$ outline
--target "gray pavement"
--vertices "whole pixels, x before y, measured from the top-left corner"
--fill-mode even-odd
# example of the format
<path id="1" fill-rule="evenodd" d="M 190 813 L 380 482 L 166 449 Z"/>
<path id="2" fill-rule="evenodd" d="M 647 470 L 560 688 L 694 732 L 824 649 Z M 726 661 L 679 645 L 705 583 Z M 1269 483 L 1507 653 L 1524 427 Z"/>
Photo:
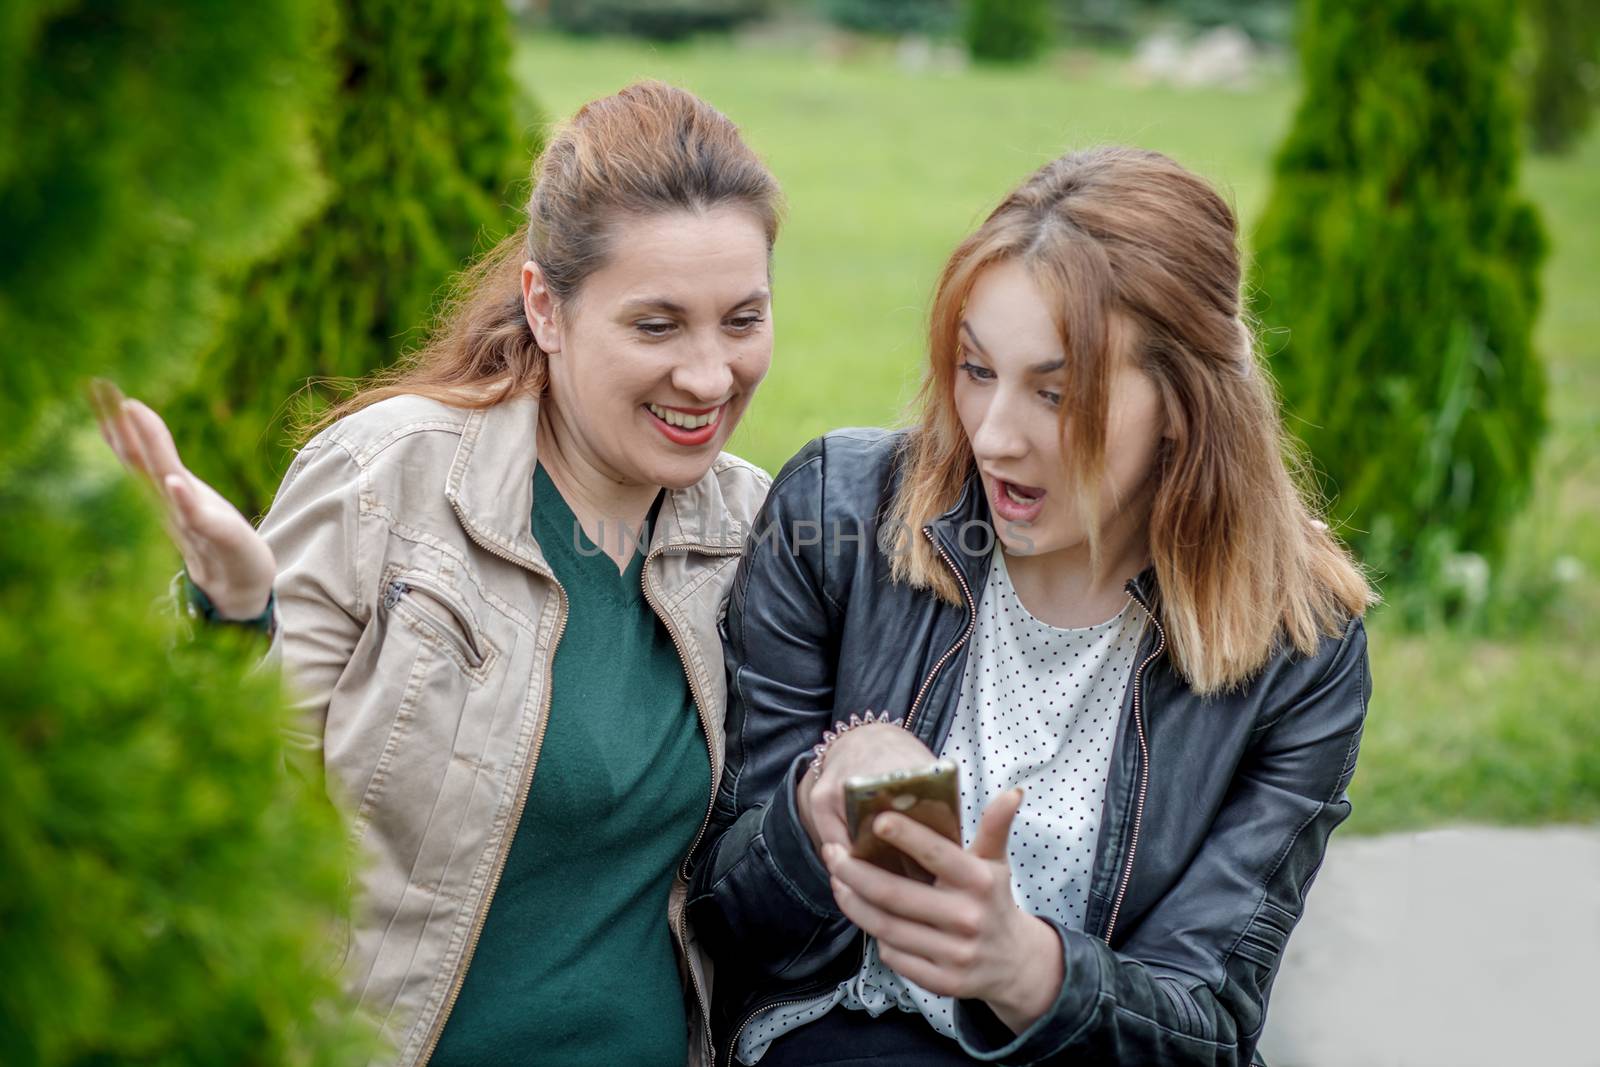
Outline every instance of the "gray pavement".
<path id="1" fill-rule="evenodd" d="M 1499 829 L 1468 827 L 1366 838 L 1335 835 L 1275 984 L 1261 1051 L 1272 1067 L 1600 1067 L 1600 828 Z"/>

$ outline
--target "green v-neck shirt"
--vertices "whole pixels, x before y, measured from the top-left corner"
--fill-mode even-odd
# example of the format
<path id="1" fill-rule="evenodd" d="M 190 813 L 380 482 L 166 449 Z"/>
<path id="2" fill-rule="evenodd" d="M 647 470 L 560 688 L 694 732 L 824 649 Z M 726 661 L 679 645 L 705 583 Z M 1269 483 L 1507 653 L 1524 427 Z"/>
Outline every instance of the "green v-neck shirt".
<path id="1" fill-rule="evenodd" d="M 687 1058 L 687 1005 L 667 919 L 669 887 L 705 813 L 711 786 L 709 754 L 678 652 L 642 592 L 643 546 L 620 574 L 614 560 L 589 540 L 542 466 L 535 473 L 532 532 L 568 599 L 568 618 L 555 653 L 548 722 L 526 805 L 459 996 L 429 1067 L 652 1065 L 682 1067 Z M 641 543 L 647 546 L 661 500 L 658 496 Z"/>

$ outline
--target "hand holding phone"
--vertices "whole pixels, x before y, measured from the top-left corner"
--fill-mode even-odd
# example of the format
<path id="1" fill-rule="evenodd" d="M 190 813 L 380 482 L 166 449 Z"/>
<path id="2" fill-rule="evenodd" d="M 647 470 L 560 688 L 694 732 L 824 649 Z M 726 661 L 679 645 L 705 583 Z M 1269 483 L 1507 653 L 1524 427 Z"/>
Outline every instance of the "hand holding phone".
<path id="1" fill-rule="evenodd" d="M 959 845 L 961 841 L 958 770 L 953 760 L 941 759 L 927 766 L 847 779 L 844 784 L 846 814 L 853 854 L 893 873 L 931 884 L 935 878 L 906 854 L 878 838 L 873 829 L 873 821 L 881 813 L 892 811 L 901 812 Z"/>
<path id="2" fill-rule="evenodd" d="M 909 768 L 923 768 L 939 757 L 912 733 L 893 723 L 872 723 L 849 729 L 830 744 L 821 775 L 815 776 L 810 772 L 800 775 L 796 788 L 795 803 L 800 822 L 819 853 L 829 842 L 848 848 L 851 838 L 846 816 L 844 782 L 854 777 L 876 775 Z"/>

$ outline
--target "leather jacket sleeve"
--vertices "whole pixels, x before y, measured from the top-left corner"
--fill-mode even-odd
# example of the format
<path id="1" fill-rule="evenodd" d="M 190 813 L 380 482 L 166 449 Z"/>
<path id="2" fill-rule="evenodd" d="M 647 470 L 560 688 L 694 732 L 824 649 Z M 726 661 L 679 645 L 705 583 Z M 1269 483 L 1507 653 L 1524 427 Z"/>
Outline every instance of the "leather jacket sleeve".
<path id="1" fill-rule="evenodd" d="M 981 1002 L 959 1001 L 956 1018 L 964 1048 L 979 1059 L 1010 1064 L 1143 1063 L 1177 1065 L 1249 1065 L 1263 1027 L 1270 986 L 1289 935 L 1302 913 L 1305 895 L 1323 859 L 1330 832 L 1350 813 L 1346 789 L 1353 773 L 1370 688 L 1364 627 L 1356 618 L 1340 639 L 1326 639 L 1322 655 L 1329 663 L 1307 690 L 1267 701 L 1285 709 L 1278 715 L 1267 709 L 1211 828 L 1178 884 L 1141 919 L 1115 951 L 1099 938 L 1060 927 L 1065 979 L 1051 1011 L 1021 1035 L 1012 1035 Z"/>
<path id="2" fill-rule="evenodd" d="M 728 678 L 727 757 L 705 839 L 697 853 L 687 907 L 701 941 L 717 959 L 748 968 L 756 978 L 802 979 L 832 960 L 852 940 L 854 928 L 835 907 L 826 872 L 794 810 L 795 783 L 806 768 L 809 750 L 834 719 L 835 638 L 843 612 L 828 587 L 828 562 L 821 531 L 823 456 L 820 439 L 801 451 L 778 475 L 740 560 L 722 629 Z M 762 591 L 760 611 L 748 611 L 746 597 L 753 584 Z"/>

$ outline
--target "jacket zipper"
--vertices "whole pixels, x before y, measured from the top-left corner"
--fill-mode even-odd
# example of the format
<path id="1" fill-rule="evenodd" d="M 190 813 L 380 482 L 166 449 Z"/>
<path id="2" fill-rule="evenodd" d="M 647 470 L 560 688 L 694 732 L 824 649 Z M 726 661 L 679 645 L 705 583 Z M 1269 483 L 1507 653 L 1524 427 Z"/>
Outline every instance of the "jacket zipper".
<path id="1" fill-rule="evenodd" d="M 425 1067 L 436 1049 L 444 1027 L 457 1000 L 487 917 L 489 906 L 503 873 L 510 852 L 510 839 L 519 825 L 531 787 L 532 778 L 548 725 L 553 696 L 553 686 L 547 681 L 540 724 L 523 775 L 507 838 L 502 844 L 490 882 L 479 907 L 465 951 L 457 967 L 449 995 L 433 1027 L 415 1067 Z M 480 538 L 461 515 L 464 527 L 475 542 L 492 554 L 523 567 L 550 580 L 555 585 L 560 601 L 559 616 L 546 667 L 546 679 L 553 679 L 553 660 L 567 621 L 569 606 L 567 594 L 552 572 L 517 557 Z M 452 498 L 452 506 L 460 516 L 460 508 Z"/>
<path id="2" fill-rule="evenodd" d="M 1157 632 L 1158 638 L 1156 646 L 1140 664 L 1133 678 L 1133 707 L 1140 754 L 1140 779 L 1128 851 L 1103 939 L 1109 945 L 1128 889 L 1142 825 L 1142 816 L 1148 792 L 1149 769 L 1148 744 L 1143 721 L 1141 699 L 1143 674 L 1147 666 L 1164 650 L 1166 641 L 1164 630 L 1155 615 L 1133 589 L 1130 582 L 1129 596 L 1145 610 Z M 910 731 L 923 700 L 937 674 L 970 637 L 976 623 L 976 612 L 969 585 L 960 569 L 956 566 L 930 529 L 924 528 L 924 533 L 961 585 L 969 612 L 968 624 L 961 636 L 934 665 L 923 682 L 903 725 Z"/>
<path id="3" fill-rule="evenodd" d="M 727 1048 L 728 1055 L 727 1066 L 733 1067 L 739 1039 L 750 1022 L 759 1015 L 771 1010 L 814 1000 L 825 992 L 828 987 L 824 985 L 799 995 L 761 1004 L 749 1012 L 733 1033 Z M 713 1057 L 710 1067 L 716 1067 L 715 1049 L 713 1049 Z M 865 942 L 863 938 L 862 959 L 864 963 Z M 859 962 L 854 971 L 860 971 Z"/>
<path id="4" fill-rule="evenodd" d="M 646 601 L 667 630 L 680 660 L 696 706 L 713 771 L 717 769 L 710 722 L 707 718 L 703 696 L 698 689 L 694 674 L 684 653 L 684 647 L 678 630 L 665 613 L 661 611 L 650 584 L 650 563 L 664 552 L 664 547 L 649 552 L 641 568 L 641 584 Z M 685 969 L 689 975 L 696 1006 L 700 1010 L 704 1034 L 714 1066 L 715 1050 L 710 1039 L 711 1028 L 710 1007 L 688 955 L 687 910 L 686 905 L 678 917 L 677 932 L 685 957 Z M 708 826 L 714 808 L 718 776 L 713 772 L 710 797 L 700 825 L 679 867 L 679 875 L 687 882 L 689 863 Z M 714 555 L 730 555 L 734 552 L 717 552 L 718 546 L 691 544 L 671 547 L 697 550 Z"/>
<path id="5" fill-rule="evenodd" d="M 1130 581 L 1129 594 L 1146 612 L 1157 631 L 1158 639 L 1155 647 L 1140 664 L 1133 678 L 1133 708 L 1140 752 L 1140 779 L 1128 852 L 1110 915 L 1103 936 L 1103 941 L 1109 946 L 1130 880 L 1142 822 L 1142 816 L 1148 791 L 1149 765 L 1147 739 L 1145 734 L 1140 701 L 1143 672 L 1147 666 L 1163 651 L 1166 642 L 1164 631 L 1155 615 L 1133 589 Z"/>
<path id="6" fill-rule="evenodd" d="M 911 730 L 923 700 L 937 675 L 947 663 L 966 642 L 975 628 L 976 618 L 976 609 L 968 582 L 929 528 L 924 527 L 923 532 L 961 585 L 969 616 L 965 630 L 957 640 L 932 667 L 924 680 L 902 725 L 905 730 Z"/>
<path id="7" fill-rule="evenodd" d="M 966 599 L 966 629 L 933 665 L 917 694 L 901 724 L 901 729 L 910 729 L 917 719 L 917 713 L 935 677 L 966 642 L 978 620 L 978 612 L 973 606 L 973 591 L 966 581 L 966 577 L 950 558 L 931 530 L 924 526 L 922 531 L 931 543 L 941 559 L 962 586 L 962 594 Z M 790 1005 L 799 1005 L 815 998 L 827 989 L 826 984 L 800 997 L 792 997 L 769 1001 L 750 1009 L 728 1040 L 728 1067 L 733 1067 L 734 1055 L 739 1047 L 739 1038 L 755 1016 L 775 1008 L 785 1008 Z M 862 935 L 861 948 L 861 958 L 856 965 L 856 971 L 861 971 L 861 963 L 867 960 L 867 939 Z M 717 1067 L 717 1049 L 712 1048 L 712 1067 Z"/>
<path id="8" fill-rule="evenodd" d="M 411 597 L 411 609 L 428 620 L 428 625 L 438 633 L 441 638 L 457 649 L 470 667 L 475 670 L 483 666 L 485 658 L 472 627 L 467 621 L 469 614 L 440 588 L 427 581 L 418 581 L 412 576 L 392 580 L 387 587 L 383 599 L 383 607 L 392 610 L 410 593 L 420 592 L 436 600 L 454 616 L 460 625 L 460 634 L 448 624 L 437 619 L 432 611 L 417 602 L 415 597 Z"/>
<path id="9" fill-rule="evenodd" d="M 973 604 L 973 589 L 966 582 L 966 577 L 954 562 L 931 530 L 923 526 L 922 532 L 933 545 L 934 550 L 962 586 L 962 596 L 966 601 L 966 628 L 955 641 L 954 645 L 950 645 L 928 671 L 928 677 L 922 679 L 922 688 L 917 689 L 917 696 L 910 704 L 910 709 L 901 725 L 901 729 L 909 729 L 916 724 L 918 710 L 922 710 L 922 702 L 937 675 L 973 634 L 973 627 L 978 624 L 978 609 Z M 774 1008 L 783 1008 L 788 1005 L 795 1005 L 814 998 L 821 990 L 804 997 L 791 998 L 755 1006 L 739 1025 L 728 1044 L 728 1067 L 733 1067 L 734 1049 L 739 1049 L 739 1036 L 750 1023 L 750 1019 Z M 866 961 L 866 939 L 861 940 L 861 958 Z M 861 963 L 857 963 L 856 972 L 861 968 Z"/>
<path id="10" fill-rule="evenodd" d="M 969 616 L 967 625 L 958 639 L 935 663 L 924 680 L 902 724 L 902 729 L 911 730 L 923 700 L 937 675 L 969 638 L 975 627 L 976 611 L 969 585 L 960 569 L 956 566 L 930 529 L 924 527 L 923 532 L 946 565 L 956 577 L 962 589 Z M 749 1012 L 734 1032 L 728 1046 L 728 1065 L 732 1067 L 739 1038 L 746 1027 L 758 1015 L 773 1009 L 813 999 L 827 987 L 802 996 L 784 999 L 758 1005 Z M 859 972 L 865 956 L 865 939 L 863 935 L 859 960 L 853 973 Z"/>

